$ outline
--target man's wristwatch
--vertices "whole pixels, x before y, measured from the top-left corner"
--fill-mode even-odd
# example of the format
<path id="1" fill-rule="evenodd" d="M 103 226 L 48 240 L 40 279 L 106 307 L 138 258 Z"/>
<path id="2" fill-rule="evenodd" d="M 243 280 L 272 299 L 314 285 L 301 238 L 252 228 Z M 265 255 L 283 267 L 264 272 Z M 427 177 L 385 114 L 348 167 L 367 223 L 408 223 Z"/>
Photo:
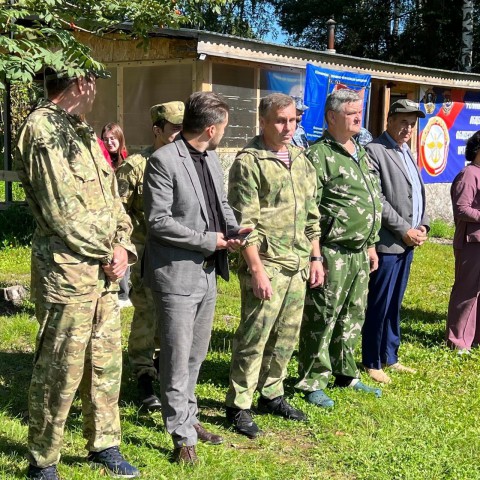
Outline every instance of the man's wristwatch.
<path id="1" fill-rule="evenodd" d="M 310 258 L 310 262 L 316 261 L 323 262 L 323 256 L 311 256 Z"/>

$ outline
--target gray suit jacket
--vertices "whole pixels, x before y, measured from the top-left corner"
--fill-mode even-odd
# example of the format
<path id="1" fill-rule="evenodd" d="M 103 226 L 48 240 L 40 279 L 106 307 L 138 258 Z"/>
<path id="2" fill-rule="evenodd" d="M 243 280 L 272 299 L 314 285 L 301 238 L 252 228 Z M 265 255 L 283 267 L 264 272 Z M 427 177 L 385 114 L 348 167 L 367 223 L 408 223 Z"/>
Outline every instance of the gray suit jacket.
<path id="1" fill-rule="evenodd" d="M 216 232 L 208 232 L 208 213 L 201 185 L 194 164 L 182 139 L 178 138 L 174 142 L 159 149 L 150 157 L 145 171 L 143 196 L 147 234 L 143 263 L 143 273 L 145 285 L 157 291 L 182 295 L 189 295 L 197 284 L 205 258 L 214 253 L 216 246 Z M 226 225 L 226 232 L 238 228 L 233 212 L 228 204 L 224 190 L 222 168 L 215 152 L 209 151 L 207 155 L 207 161 L 215 187 L 217 197 L 220 208 L 220 221 Z M 226 249 L 217 252 L 219 272 L 228 281 L 228 262 Z"/>
<path id="2" fill-rule="evenodd" d="M 392 146 L 384 132 L 381 136 L 374 140 L 365 147 L 380 181 L 381 197 L 383 207 L 382 216 L 382 226 L 379 233 L 380 239 L 376 245 L 377 251 L 384 253 L 398 254 L 404 252 L 407 247 L 402 238 L 411 227 L 413 206 L 412 187 L 404 163 Z M 429 220 L 425 210 L 425 188 L 419 172 L 418 173 L 422 187 L 423 205 L 424 209 L 421 224 L 429 228 Z"/>

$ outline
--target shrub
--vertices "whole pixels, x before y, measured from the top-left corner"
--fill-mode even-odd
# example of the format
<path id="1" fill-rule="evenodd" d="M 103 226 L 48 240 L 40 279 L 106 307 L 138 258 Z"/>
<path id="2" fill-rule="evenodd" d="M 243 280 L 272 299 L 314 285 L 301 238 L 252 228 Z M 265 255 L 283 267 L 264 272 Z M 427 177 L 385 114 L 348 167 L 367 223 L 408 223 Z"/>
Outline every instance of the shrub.
<path id="1" fill-rule="evenodd" d="M 10 247 L 25 246 L 30 245 L 35 227 L 36 226 L 34 218 L 28 206 L 24 205 L 14 205 L 0 212 L 0 225 L 2 225 L 0 233 L 0 248 Z"/>

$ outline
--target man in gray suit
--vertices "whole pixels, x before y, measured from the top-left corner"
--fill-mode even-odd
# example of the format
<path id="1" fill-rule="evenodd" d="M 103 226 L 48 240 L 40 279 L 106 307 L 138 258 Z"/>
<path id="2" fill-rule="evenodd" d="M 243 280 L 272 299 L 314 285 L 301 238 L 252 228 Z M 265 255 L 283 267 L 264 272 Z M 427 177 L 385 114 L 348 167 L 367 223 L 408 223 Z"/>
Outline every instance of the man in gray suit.
<path id="1" fill-rule="evenodd" d="M 423 182 L 418 169 L 416 160 L 407 144 L 419 117 L 425 117 L 418 104 L 408 99 L 402 99 L 393 103 L 389 109 L 386 132 L 365 147 L 370 157 L 373 166 L 379 177 L 383 207 L 382 216 L 382 226 L 379 233 L 380 239 L 376 246 L 379 259 L 378 269 L 370 275 L 368 300 L 366 318 L 362 332 L 362 362 L 371 379 L 381 383 L 388 383 L 392 380 L 383 369 L 382 364 L 393 371 L 415 373 L 414 369 L 405 366 L 398 362 L 398 351 L 400 343 L 400 309 L 408 280 L 414 248 L 421 245 L 426 241 L 429 228 L 427 216 L 425 212 L 425 191 Z"/>
<path id="2" fill-rule="evenodd" d="M 228 120 L 228 105 L 213 92 L 197 92 L 190 96 L 185 106 L 183 130 L 174 142 L 157 150 L 148 162 L 144 179 L 144 201 L 147 236 L 143 260 L 145 283 L 152 291 L 160 334 L 160 378 L 162 413 L 166 429 L 172 436 L 174 447 L 174 460 L 180 463 L 197 463 L 195 447 L 198 439 L 215 444 L 222 443 L 222 437 L 209 432 L 199 423 L 195 388 L 201 364 L 206 356 L 213 320 L 216 297 L 216 272 L 228 281 L 227 249 L 240 248 L 241 240 L 226 239 L 238 233 L 239 229 L 233 213 L 227 202 L 223 186 L 223 173 L 215 149 L 223 136 Z"/>

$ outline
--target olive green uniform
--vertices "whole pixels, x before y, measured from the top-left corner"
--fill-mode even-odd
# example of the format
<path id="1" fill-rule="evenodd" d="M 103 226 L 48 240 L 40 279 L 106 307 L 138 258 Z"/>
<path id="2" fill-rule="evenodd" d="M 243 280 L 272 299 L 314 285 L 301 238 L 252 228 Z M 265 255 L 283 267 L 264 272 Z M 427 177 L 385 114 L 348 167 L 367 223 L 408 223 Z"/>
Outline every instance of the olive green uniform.
<path id="1" fill-rule="evenodd" d="M 88 451 L 100 451 L 120 443 L 120 425 L 118 405 L 122 360 L 120 318 L 117 302 L 118 284 L 110 284 L 101 266 L 112 261 L 114 247 L 122 245 L 129 253 L 129 264 L 136 260 L 135 248 L 130 242 L 131 223 L 121 204 L 113 171 L 104 158 L 92 129 L 77 116 L 71 115 L 50 101 L 44 99 L 28 117 L 19 132 L 16 159 L 18 173 L 37 223 L 32 245 L 32 294 L 40 327 L 38 334 L 32 379 L 29 394 L 29 422 L 28 445 L 30 463 L 41 468 L 56 464 L 59 460 L 66 419 L 76 391 L 80 388 L 85 436 Z"/>
<path id="2" fill-rule="evenodd" d="M 130 299 L 135 309 L 132 321 L 128 345 L 129 360 L 134 374 L 137 378 L 146 373 L 153 378 L 157 375 L 153 361 L 155 350 L 159 348 L 158 330 L 156 324 L 153 301 L 150 290 L 144 286 L 141 276 L 141 260 L 131 268 L 131 276 L 132 288 L 130 294 Z M 145 244 L 146 232 L 143 203 L 143 179 L 147 161 L 154 151 L 154 146 L 149 146 L 139 154 L 129 156 L 117 170 L 116 174 L 118 182 L 120 196 L 126 210 L 132 221 L 133 231 L 131 238 L 137 250 L 138 256 L 142 258 Z"/>
<path id="3" fill-rule="evenodd" d="M 273 290 L 273 297 L 267 301 L 256 298 L 252 288 L 252 277 L 242 256 L 239 271 L 242 299 L 240 324 L 234 338 L 229 387 L 226 400 L 226 406 L 249 410 L 256 388 L 264 398 L 272 399 L 283 395 L 283 381 L 286 375 L 287 366 L 297 342 L 305 294 L 306 281 L 309 275 L 309 258 L 312 240 L 319 238 L 319 213 L 315 203 L 316 187 L 315 170 L 300 148 L 288 144 L 291 163 L 290 169 L 271 152 L 266 149 L 260 137 L 255 137 L 238 155 L 230 171 L 229 180 L 229 201 L 240 225 L 255 228 L 245 246 L 256 246 Z"/>
<path id="4" fill-rule="evenodd" d="M 318 184 L 317 202 L 321 217 L 321 246 L 324 259 L 324 266 L 328 271 L 323 288 L 308 290 L 306 298 L 299 347 L 299 379 L 296 388 L 310 392 L 325 389 L 331 374 L 355 379 L 359 376 L 354 357 L 354 349 L 360 335 L 365 315 L 369 275 L 369 261 L 367 250 L 377 242 L 381 219 L 381 206 L 378 181 L 365 150 L 357 145 L 357 160 L 327 133 L 320 140 L 308 149 L 306 154 L 316 169 Z"/>

